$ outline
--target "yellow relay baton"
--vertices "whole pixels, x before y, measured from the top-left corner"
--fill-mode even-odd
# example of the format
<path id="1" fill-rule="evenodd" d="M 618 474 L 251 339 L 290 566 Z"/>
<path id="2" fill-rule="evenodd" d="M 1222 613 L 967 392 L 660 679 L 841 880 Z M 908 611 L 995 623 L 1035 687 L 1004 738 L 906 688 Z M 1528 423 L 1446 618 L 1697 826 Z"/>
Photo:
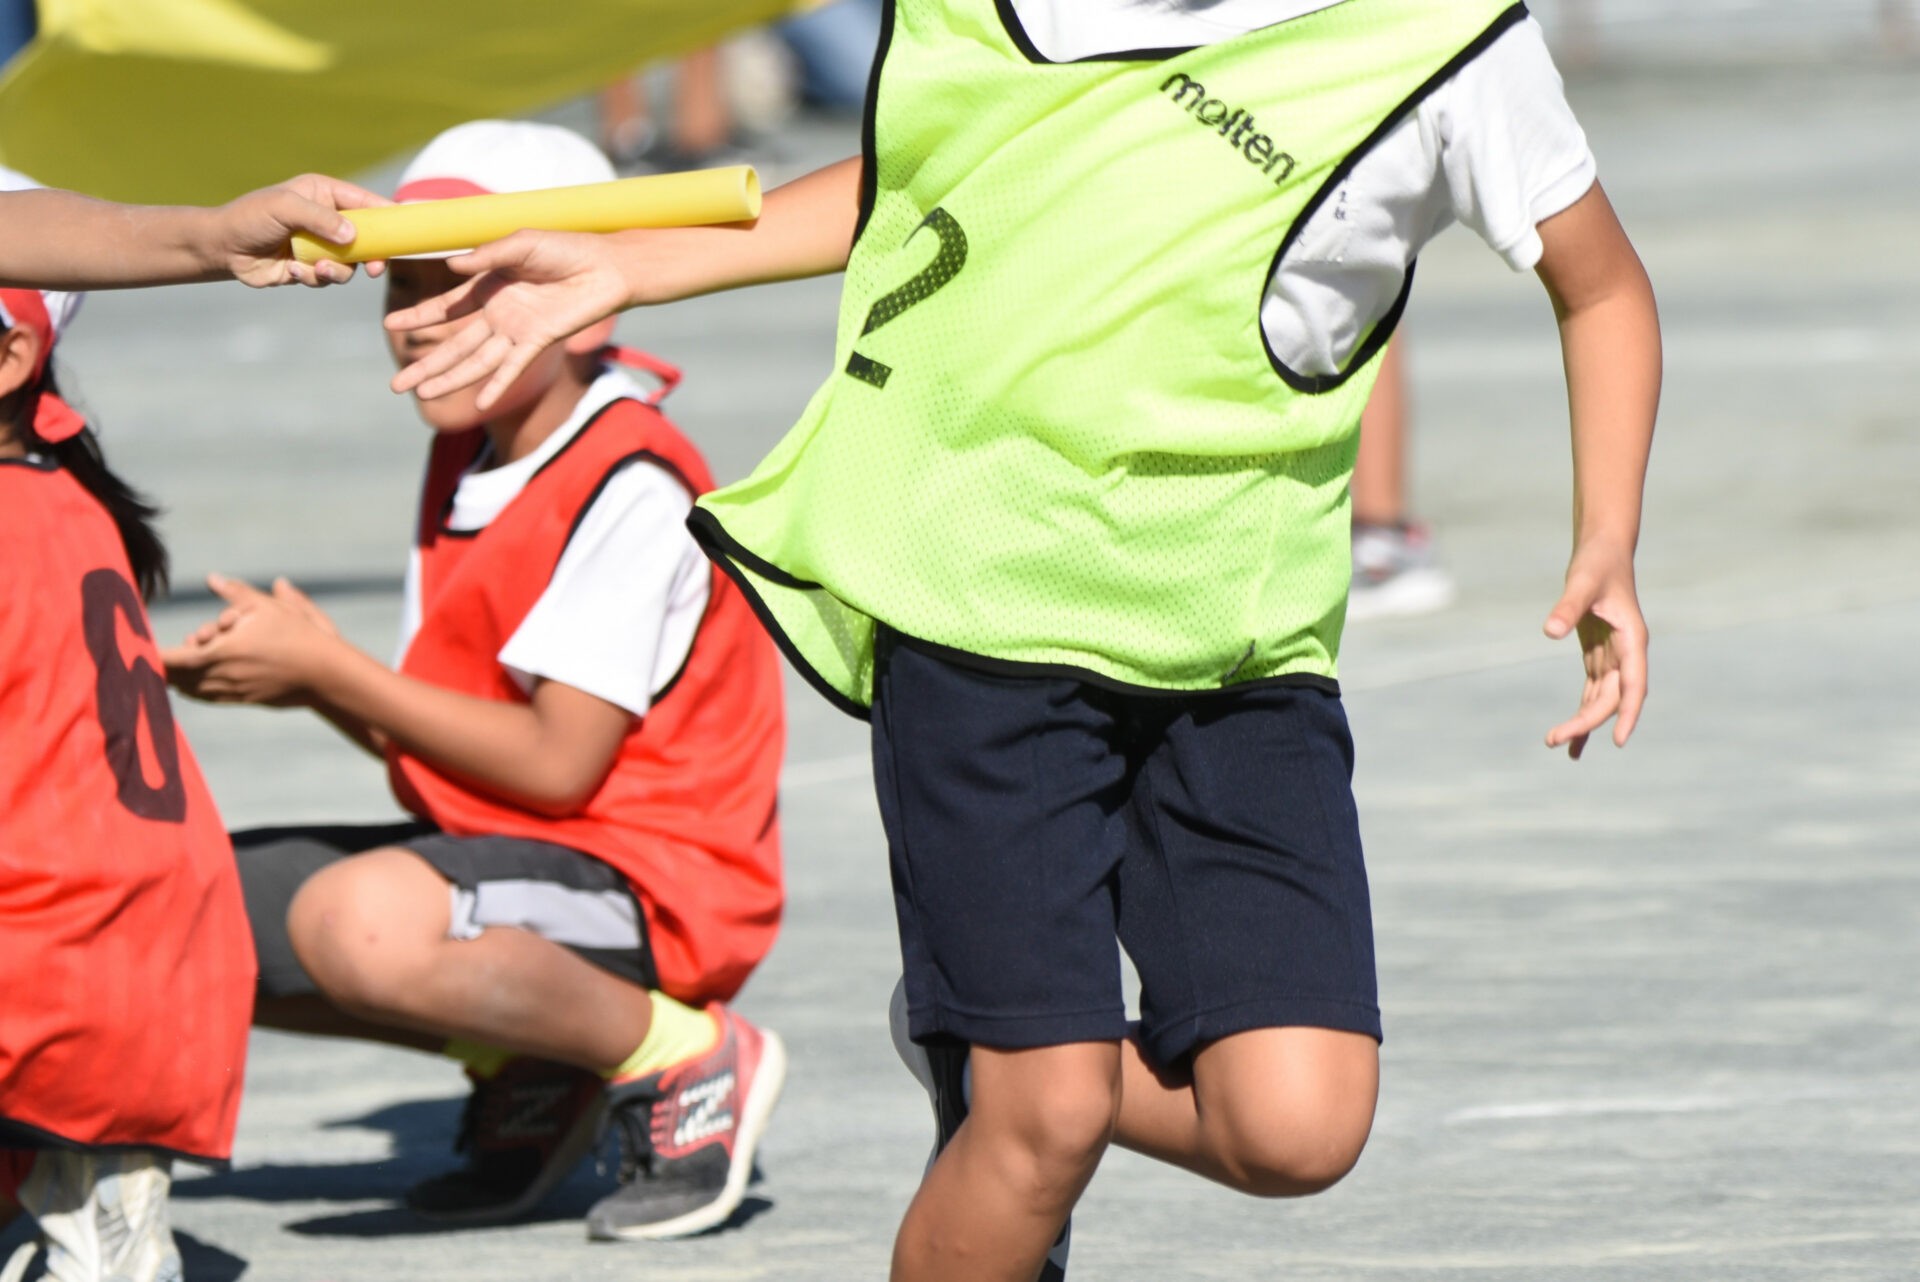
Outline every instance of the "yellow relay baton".
<path id="1" fill-rule="evenodd" d="M 350 245 L 338 246 L 302 233 L 292 236 L 293 255 L 304 264 L 325 259 L 348 263 L 471 249 L 525 229 L 603 233 L 637 228 L 688 226 L 737 222 L 757 217 L 762 203 L 758 177 L 753 167 L 744 165 L 523 192 L 481 195 L 342 212 L 359 233 Z"/>

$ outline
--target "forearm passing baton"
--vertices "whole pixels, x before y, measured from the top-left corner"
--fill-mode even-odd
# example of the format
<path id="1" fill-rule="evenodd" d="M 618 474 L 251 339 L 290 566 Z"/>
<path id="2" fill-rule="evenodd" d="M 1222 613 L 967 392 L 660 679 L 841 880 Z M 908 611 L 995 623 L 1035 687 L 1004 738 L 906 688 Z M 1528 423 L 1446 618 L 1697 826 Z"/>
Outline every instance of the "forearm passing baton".
<path id="1" fill-rule="evenodd" d="M 350 245 L 338 246 L 301 233 L 292 236 L 292 252 L 303 264 L 325 259 L 348 263 L 470 249 L 525 229 L 600 233 L 639 228 L 719 224 L 753 219 L 760 213 L 761 195 L 756 170 L 743 165 L 532 191 L 462 197 L 342 212 L 359 233 Z"/>

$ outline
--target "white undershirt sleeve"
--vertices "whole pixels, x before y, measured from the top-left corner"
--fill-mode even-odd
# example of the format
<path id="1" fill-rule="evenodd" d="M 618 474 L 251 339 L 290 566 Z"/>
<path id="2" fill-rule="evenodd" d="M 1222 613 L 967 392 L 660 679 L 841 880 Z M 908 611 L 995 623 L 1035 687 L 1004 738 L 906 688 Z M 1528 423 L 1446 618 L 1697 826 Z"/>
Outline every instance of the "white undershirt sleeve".
<path id="1" fill-rule="evenodd" d="M 1513 27 L 1430 98 L 1422 110 L 1422 128 L 1433 132 L 1454 217 L 1478 234 L 1517 271 L 1532 270 L 1543 252 L 1536 226 L 1586 195 L 1597 178 L 1597 166 L 1585 135 L 1567 101 L 1562 78 L 1553 63 L 1540 25 L 1531 18 Z"/>
<path id="2" fill-rule="evenodd" d="M 1538 23 L 1529 18 L 1511 28 L 1420 103 L 1416 111 L 1384 136 L 1310 218 L 1270 279 L 1261 319 L 1271 351 L 1290 369 L 1307 375 L 1330 375 L 1347 368 L 1359 346 L 1400 295 L 1410 265 L 1431 240 L 1457 219 L 1471 227 L 1516 270 L 1531 270 L 1543 252 L 1536 225 L 1577 201 L 1594 183 L 1596 166 L 1584 133 L 1575 119 Z"/>
<path id="3" fill-rule="evenodd" d="M 612 476 L 589 507 L 563 553 L 548 586 L 497 657 L 525 689 L 537 679 L 555 680 L 644 716 L 654 698 L 683 668 L 708 602 L 712 568 L 684 525 L 693 500 L 678 478 L 656 465 L 636 461 Z"/>

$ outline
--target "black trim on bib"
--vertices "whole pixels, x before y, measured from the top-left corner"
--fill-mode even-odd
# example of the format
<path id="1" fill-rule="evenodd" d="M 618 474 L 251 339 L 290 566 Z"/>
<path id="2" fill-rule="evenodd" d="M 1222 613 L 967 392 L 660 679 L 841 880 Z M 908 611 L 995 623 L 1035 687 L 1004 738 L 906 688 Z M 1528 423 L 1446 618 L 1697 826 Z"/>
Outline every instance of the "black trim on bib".
<path id="1" fill-rule="evenodd" d="M 1174 688 L 1147 686 L 1127 682 L 1073 664 L 1002 659 L 978 654 L 915 637 L 887 628 L 895 644 L 924 653 L 950 664 L 990 674 L 1013 677 L 1058 677 L 1136 698 L 1208 699 L 1269 686 L 1303 687 L 1338 696 L 1341 690 L 1337 680 L 1312 673 L 1284 673 L 1248 681 L 1203 688 Z"/>
<path id="2" fill-rule="evenodd" d="M 896 17 L 896 0 L 884 0 L 877 48 L 871 65 L 863 108 L 861 133 L 862 165 L 859 213 L 851 244 L 857 245 L 869 221 L 877 200 L 877 115 L 882 69 L 889 53 Z"/>
<path id="3" fill-rule="evenodd" d="M 29 453 L 21 456 L 0 458 L 0 466 L 21 467 L 31 471 L 50 473 L 61 470 L 58 461 L 52 456 Z"/>
<path id="4" fill-rule="evenodd" d="M 1384 118 L 1371 134 L 1340 162 L 1294 220 L 1260 283 L 1260 305 L 1264 304 L 1269 284 L 1276 278 L 1287 255 L 1321 207 L 1367 155 L 1413 111 L 1444 84 L 1488 50 L 1502 36 L 1531 15 L 1523 1 L 1502 13 L 1492 24 Z M 1290 369 L 1274 351 L 1263 323 L 1259 327 L 1263 348 L 1275 372 L 1294 391 L 1311 395 L 1325 394 L 1340 387 L 1361 370 L 1386 346 L 1403 316 L 1412 288 L 1415 264 L 1410 262 L 1398 297 L 1357 349 L 1345 370 L 1329 375 L 1306 375 Z"/>
<path id="5" fill-rule="evenodd" d="M 804 591 L 826 591 L 821 585 L 798 579 L 752 553 L 730 535 L 710 511 L 695 506 L 687 521 L 688 529 L 704 553 L 736 584 L 771 638 L 791 666 L 835 708 L 859 720 L 870 721 L 871 709 L 849 698 L 830 683 L 803 657 L 744 570 L 748 569 L 786 588 Z"/>
<path id="6" fill-rule="evenodd" d="M 469 530 L 456 530 L 449 525 L 459 486 L 459 478 L 456 476 L 453 486 L 449 491 L 435 522 L 435 538 L 446 538 L 470 540 L 478 537 L 488 527 L 484 526 Z M 462 477 L 491 445 L 483 429 L 478 434 L 475 450 L 470 458 L 462 465 L 461 472 Z M 428 464 L 431 469 L 431 451 Z"/>
<path id="7" fill-rule="evenodd" d="M 700 547 L 736 583 L 791 666 L 836 708 L 861 721 L 871 721 L 871 708 L 854 701 L 830 684 L 800 653 L 743 570 L 747 569 L 770 581 L 796 591 L 827 591 L 822 585 L 797 578 L 748 550 L 730 535 L 710 511 L 695 506 L 687 525 Z M 993 658 L 908 636 L 875 619 L 876 638 L 883 629 L 894 641 L 958 665 L 1001 675 L 1029 677 L 1060 677 L 1129 696 L 1205 699 L 1268 686 L 1306 687 L 1336 696 L 1341 693 L 1337 680 L 1310 673 L 1291 673 L 1211 688 L 1175 689 L 1138 685 L 1069 664 L 1044 663 Z"/>
<path id="8" fill-rule="evenodd" d="M 702 493 L 676 464 L 651 450 L 641 449 L 617 459 L 602 476 L 576 513 L 549 575 L 549 584 L 591 508 L 614 478 L 635 464 L 643 463 L 656 467 L 676 482 L 693 501 Z M 681 664 L 659 690 L 650 693 L 649 708 L 657 707 L 677 685 L 691 663 L 693 652 L 704 633 L 705 624 L 715 602 L 711 589 Z"/>
<path id="9" fill-rule="evenodd" d="M 521 490 L 521 494 L 543 473 L 552 466 L 578 442 L 612 409 L 624 401 L 633 401 L 633 397 L 616 397 L 594 412 L 567 441 L 529 475 Z M 438 520 L 436 532 L 439 537 L 466 539 L 476 538 L 491 526 L 492 522 L 470 530 L 457 530 L 448 526 L 459 486 L 457 478 Z M 463 468 L 462 474 L 491 447 L 491 441 L 481 429 L 480 443 L 473 456 Z M 518 493 L 508 506 L 520 498 Z"/>
<path id="10" fill-rule="evenodd" d="M 1101 53 L 1061 62 L 1046 57 L 1031 40 L 1011 0 L 995 0 L 995 7 L 1007 35 L 1024 57 L 1034 65 L 1063 66 L 1104 62 L 1147 62 L 1162 61 L 1188 53 L 1201 46 L 1155 48 Z"/>
<path id="11" fill-rule="evenodd" d="M 690 500 L 699 498 L 700 492 L 681 469 L 665 458 L 651 450 L 640 449 L 616 459 L 601 477 L 575 514 L 549 577 L 554 573 L 593 504 L 597 501 L 613 478 L 632 464 L 643 462 L 651 464 L 671 477 L 687 494 Z"/>

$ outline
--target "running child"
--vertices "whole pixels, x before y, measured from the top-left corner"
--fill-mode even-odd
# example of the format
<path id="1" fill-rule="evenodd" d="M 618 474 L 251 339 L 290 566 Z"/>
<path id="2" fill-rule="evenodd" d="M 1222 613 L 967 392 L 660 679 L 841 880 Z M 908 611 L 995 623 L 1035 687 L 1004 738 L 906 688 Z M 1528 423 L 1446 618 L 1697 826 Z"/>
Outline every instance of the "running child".
<path id="1" fill-rule="evenodd" d="M 463 1224 L 498 1221 L 528 1212 L 577 1164 L 604 1120 L 625 1144 L 621 1186 L 591 1209 L 587 1228 L 598 1239 L 689 1235 L 725 1221 L 739 1203 L 785 1071 L 782 1042 L 725 1006 L 772 944 L 783 904 L 775 803 L 783 732 L 777 656 L 742 596 L 701 554 L 683 525 L 695 496 L 712 487 L 704 461 L 656 408 L 680 375 L 652 357 L 608 347 L 611 321 L 549 346 L 485 414 L 467 392 L 418 402 L 434 434 L 409 568 L 397 671 L 344 642 L 317 608 L 283 580 L 269 594 L 216 577 L 229 609 L 165 657 L 179 687 L 211 701 L 308 705 L 387 763 L 394 794 L 416 823 L 242 832 L 236 852 L 262 964 L 256 1023 L 443 1051 L 465 1061 L 475 1085 L 460 1139 L 467 1165 L 414 1188 L 407 1201 L 422 1216 Z M 475 121 L 441 134 L 406 170 L 400 201 L 584 184 L 614 177 L 602 153 L 577 135 L 549 125 Z M 427 258 L 389 265 L 388 309 L 406 308 L 455 282 L 445 262 Z M 431 350 L 441 335 L 424 329 L 391 340 L 401 366 Z M 625 366 L 641 368 L 659 385 L 643 388 Z"/>
<path id="2" fill-rule="evenodd" d="M 55 342 L 81 302 L 76 293 L 0 288 L 0 594 L 0 956 L 0 1223 L 25 1210 L 37 1223 L 50 1277 L 62 1282 L 157 1282 L 181 1277 L 167 1209 L 172 1159 L 224 1164 L 230 1153 L 243 1073 L 254 976 L 253 955 L 228 840 L 196 763 L 172 716 L 145 602 L 165 587 L 168 559 L 152 523 L 156 510 L 108 468 L 91 429 L 62 398 L 49 365 Z M 0 169 L 0 190 L 25 190 L 27 180 Z"/>
<path id="3" fill-rule="evenodd" d="M 1110 1140 L 1256 1195 L 1307 1195 L 1339 1181 L 1358 1159 L 1374 1115 L 1380 1034 L 1369 909 L 1336 663 L 1350 573 L 1348 485 L 1361 409 L 1406 302 L 1418 250 L 1456 217 L 1545 286 L 1559 321 L 1572 411 L 1574 551 L 1546 633 L 1579 637 L 1587 679 L 1578 712 L 1546 736 L 1576 757 L 1607 720 L 1624 746 L 1645 700 L 1647 642 L 1632 571 L 1661 364 L 1653 292 L 1609 204 L 1535 22 L 1512 0 L 1257 0 L 1140 5 L 1127 0 L 895 0 L 873 85 L 864 154 L 774 192 L 754 227 L 570 236 L 522 232 L 457 264 L 470 285 L 389 320 L 397 329 L 475 318 L 395 382 L 432 396 L 483 378 L 486 403 L 541 344 L 618 307 L 846 268 L 835 373 L 756 474 L 697 505 L 695 532 L 748 591 L 801 670 L 838 706 L 872 720 L 876 782 L 891 849 L 911 1038 L 946 1066 L 933 1080 L 945 1146 L 910 1207 L 894 1249 L 894 1278 L 1034 1279 Z M 1125 1021 L 1116 937 L 1141 972 L 1141 1022 Z"/>

